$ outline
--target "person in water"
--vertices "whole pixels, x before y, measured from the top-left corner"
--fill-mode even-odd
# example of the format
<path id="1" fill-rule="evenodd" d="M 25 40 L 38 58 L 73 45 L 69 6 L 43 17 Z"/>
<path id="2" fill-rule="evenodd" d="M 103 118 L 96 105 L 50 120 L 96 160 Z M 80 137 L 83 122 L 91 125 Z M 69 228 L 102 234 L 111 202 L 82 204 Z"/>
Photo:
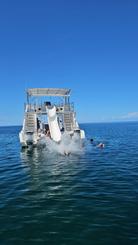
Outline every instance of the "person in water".
<path id="1" fill-rule="evenodd" d="M 104 143 L 100 143 L 96 146 L 99 148 L 104 148 L 105 146 L 105 144 Z"/>
<path id="2" fill-rule="evenodd" d="M 92 142 L 96 147 L 100 148 L 104 148 L 105 146 L 105 144 L 101 142 L 101 143 L 96 144 L 93 139 L 92 137 L 90 140 L 91 144 Z"/>

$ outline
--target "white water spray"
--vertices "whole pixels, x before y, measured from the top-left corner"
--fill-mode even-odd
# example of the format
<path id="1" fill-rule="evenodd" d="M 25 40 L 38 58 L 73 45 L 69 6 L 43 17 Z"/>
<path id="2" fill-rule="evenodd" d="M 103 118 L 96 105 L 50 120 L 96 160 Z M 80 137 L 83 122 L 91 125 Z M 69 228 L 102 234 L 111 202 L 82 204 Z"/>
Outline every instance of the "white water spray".
<path id="1" fill-rule="evenodd" d="M 75 154 L 79 154 L 83 152 L 83 148 L 82 143 L 80 139 L 79 135 L 76 135 L 78 134 L 72 136 L 72 137 L 69 135 L 65 133 L 62 136 L 61 141 L 58 143 L 54 142 L 54 141 L 47 137 L 45 140 L 46 147 L 50 153 L 58 153 L 64 155 Z"/>

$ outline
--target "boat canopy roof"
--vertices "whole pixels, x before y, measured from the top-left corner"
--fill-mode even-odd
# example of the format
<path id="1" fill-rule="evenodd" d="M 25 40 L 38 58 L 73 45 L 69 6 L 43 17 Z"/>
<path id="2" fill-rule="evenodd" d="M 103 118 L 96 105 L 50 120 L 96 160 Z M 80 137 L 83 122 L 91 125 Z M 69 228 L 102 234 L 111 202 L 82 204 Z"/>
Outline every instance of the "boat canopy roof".
<path id="1" fill-rule="evenodd" d="M 54 88 L 30 88 L 32 89 L 27 89 L 27 95 L 30 96 L 56 96 L 65 97 L 70 95 L 70 91 L 71 91 L 70 89 Z"/>

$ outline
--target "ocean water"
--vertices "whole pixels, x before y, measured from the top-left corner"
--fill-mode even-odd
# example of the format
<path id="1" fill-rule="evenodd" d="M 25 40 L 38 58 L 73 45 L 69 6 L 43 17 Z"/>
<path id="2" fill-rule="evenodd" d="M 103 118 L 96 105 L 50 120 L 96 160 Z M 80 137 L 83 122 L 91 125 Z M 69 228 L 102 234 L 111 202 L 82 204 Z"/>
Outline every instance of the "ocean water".
<path id="1" fill-rule="evenodd" d="M 82 124 L 82 128 L 86 131 L 87 140 L 81 152 L 75 152 L 67 156 L 52 152 L 47 152 L 45 148 L 41 147 L 34 149 L 33 151 L 21 150 L 18 137 L 20 127 L 0 127 L 0 244 L 65 244 L 90 244 L 94 245 L 101 244 L 108 245 L 121 244 L 138 244 L 138 123 L 130 122 L 128 123 Z M 100 149 L 95 146 L 102 141 L 105 145 L 105 149 Z M 93 138 L 94 142 L 91 144 L 89 138 Z"/>

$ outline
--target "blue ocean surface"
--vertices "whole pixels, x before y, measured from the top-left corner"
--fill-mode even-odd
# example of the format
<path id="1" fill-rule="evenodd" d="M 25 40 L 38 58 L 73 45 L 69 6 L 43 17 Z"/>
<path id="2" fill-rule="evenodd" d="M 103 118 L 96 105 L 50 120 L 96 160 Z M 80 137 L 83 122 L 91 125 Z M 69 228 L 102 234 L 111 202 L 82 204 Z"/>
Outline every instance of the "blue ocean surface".
<path id="1" fill-rule="evenodd" d="M 30 150 L 21 150 L 18 135 L 21 127 L 0 127 L 0 244 L 53 244 L 55 245 L 82 244 L 103 245 L 126 244 L 138 245 L 138 122 L 130 122 L 128 123 L 104 123 L 82 124 L 81 126 L 86 132 L 87 139 L 81 152 L 67 156 L 55 153 L 47 152 L 45 148 L 41 147 Z M 105 143 L 105 148 L 101 149 L 96 146 L 101 142 Z M 95 140 L 91 143 L 90 138 Z"/>

